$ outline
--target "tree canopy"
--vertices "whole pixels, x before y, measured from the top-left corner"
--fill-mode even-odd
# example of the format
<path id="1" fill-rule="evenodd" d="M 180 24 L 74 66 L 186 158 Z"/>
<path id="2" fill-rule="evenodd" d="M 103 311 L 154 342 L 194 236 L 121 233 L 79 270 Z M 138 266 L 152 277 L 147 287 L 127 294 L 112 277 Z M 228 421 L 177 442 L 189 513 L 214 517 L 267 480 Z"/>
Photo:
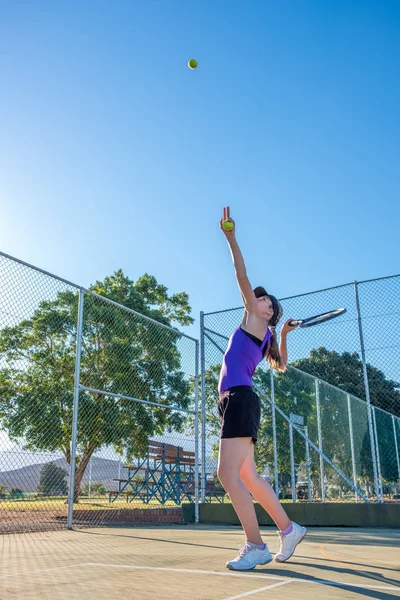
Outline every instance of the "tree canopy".
<path id="1" fill-rule="evenodd" d="M 321 347 L 311 351 L 309 357 L 291 363 L 301 370 L 311 374 L 337 387 L 354 396 L 365 400 L 365 389 L 363 373 L 363 366 L 360 356 L 355 352 L 351 353 L 347 352 L 340 353 Z M 393 414 L 400 416 L 400 384 L 386 377 L 382 371 L 367 363 L 367 371 L 371 403 L 376 406 Z"/>
<path id="2" fill-rule="evenodd" d="M 275 403 L 288 416 L 292 413 L 302 416 L 307 427 L 309 438 L 318 445 L 318 437 L 315 380 L 306 374 L 311 374 L 320 379 L 320 400 L 323 452 L 353 481 L 347 393 L 354 397 L 350 398 L 352 414 L 354 448 L 357 478 L 369 484 L 373 481 L 373 474 L 368 422 L 363 380 L 362 363 L 358 355 L 346 353 L 341 354 L 322 348 L 310 352 L 310 357 L 291 363 L 296 369 L 289 368 L 285 374 L 274 374 Z M 398 477 L 391 417 L 386 412 L 376 411 L 376 418 L 381 471 L 384 481 L 394 482 Z M 262 402 L 262 418 L 255 453 L 256 466 L 261 473 L 268 465 L 270 472 L 273 467 L 273 442 L 272 411 L 267 399 Z M 399 411 L 399 393 L 394 382 L 387 379 L 382 372 L 368 364 L 372 402 L 377 406 L 391 402 L 392 409 Z M 207 370 L 205 375 L 207 419 L 208 432 L 217 438 L 220 428 L 217 410 L 218 395 L 217 389 L 220 365 L 214 365 Z M 276 413 L 276 430 L 280 484 L 288 485 L 290 477 L 289 425 L 283 417 Z M 304 465 L 306 458 L 305 441 L 296 431 L 293 432 L 295 465 Z M 270 372 L 259 367 L 253 380 L 268 397 L 271 393 Z M 310 449 L 312 476 L 320 491 L 319 472 L 319 456 L 316 451 Z M 331 467 L 325 464 L 325 474 L 330 482 L 339 483 L 338 477 Z M 217 440 L 214 444 L 214 455 L 217 451 Z"/>
<path id="3" fill-rule="evenodd" d="M 56 299 L 41 302 L 30 318 L 0 330 L 0 427 L 8 432 L 10 439 L 23 442 L 27 450 L 61 451 L 69 464 L 71 458 L 70 453 L 78 313 L 78 292 L 74 290 L 59 292 Z M 179 334 L 85 292 L 80 383 L 85 386 L 131 397 L 186 408 L 191 404 L 190 385 L 182 367 L 182 350 L 179 346 Z M 148 437 L 172 429 L 180 430 L 185 420 L 181 413 L 96 393 L 81 391 L 79 401 L 78 436 L 78 454 L 74 497 L 77 499 L 83 474 L 92 454 L 103 446 L 111 446 L 120 453 L 125 452 L 128 457 L 145 453 Z M 166 287 L 158 283 L 155 277 L 145 274 L 134 283 L 120 270 L 91 286 L 91 290 L 170 327 L 176 324 L 187 325 L 193 322 L 188 296 L 185 292 L 169 295 Z M 194 356 L 194 348 L 184 348 Z"/>
<path id="4" fill-rule="evenodd" d="M 50 461 L 43 466 L 40 472 L 40 479 L 38 487 L 38 492 L 46 495 L 57 494 L 65 494 L 68 486 L 67 483 L 68 475 L 66 471 L 61 467 Z"/>

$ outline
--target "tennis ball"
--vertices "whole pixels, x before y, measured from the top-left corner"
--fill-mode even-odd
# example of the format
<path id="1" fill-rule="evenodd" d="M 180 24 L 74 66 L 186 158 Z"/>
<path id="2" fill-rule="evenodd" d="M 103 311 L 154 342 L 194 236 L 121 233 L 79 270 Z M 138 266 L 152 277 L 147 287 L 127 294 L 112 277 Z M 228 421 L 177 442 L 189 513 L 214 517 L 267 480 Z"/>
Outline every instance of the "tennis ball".
<path id="1" fill-rule="evenodd" d="M 196 69 L 198 65 L 198 63 L 196 59 L 190 59 L 188 62 L 188 67 L 193 70 L 194 69 Z"/>
<path id="2" fill-rule="evenodd" d="M 228 232 L 233 230 L 234 228 L 234 223 L 230 221 L 226 220 L 227 221 L 223 221 L 222 226 L 224 230 Z"/>

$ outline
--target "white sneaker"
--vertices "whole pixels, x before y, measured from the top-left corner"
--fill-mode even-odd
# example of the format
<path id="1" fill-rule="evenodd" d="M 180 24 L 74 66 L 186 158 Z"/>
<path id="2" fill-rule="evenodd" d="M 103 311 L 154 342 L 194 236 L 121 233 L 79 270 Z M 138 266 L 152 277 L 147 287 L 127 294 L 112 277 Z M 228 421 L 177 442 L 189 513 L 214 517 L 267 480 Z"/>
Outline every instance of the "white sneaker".
<path id="1" fill-rule="evenodd" d="M 289 534 L 285 535 L 278 531 L 279 541 L 280 545 L 278 553 L 275 556 L 275 562 L 284 562 L 288 560 L 293 554 L 296 547 L 304 538 L 307 532 L 306 528 L 292 522 L 292 530 Z"/>
<path id="2" fill-rule="evenodd" d="M 258 564 L 265 565 L 272 561 L 272 556 L 266 544 L 265 549 L 261 550 L 255 543 L 247 542 L 240 551 L 238 556 L 233 560 L 226 563 L 228 569 L 240 571 L 254 569 Z"/>

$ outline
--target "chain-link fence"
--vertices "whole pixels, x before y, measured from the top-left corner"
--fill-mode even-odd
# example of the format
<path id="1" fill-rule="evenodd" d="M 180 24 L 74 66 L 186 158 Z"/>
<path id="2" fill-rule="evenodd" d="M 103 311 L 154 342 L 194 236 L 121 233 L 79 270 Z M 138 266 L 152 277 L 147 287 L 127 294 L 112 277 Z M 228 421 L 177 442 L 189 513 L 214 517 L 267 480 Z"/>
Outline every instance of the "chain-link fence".
<path id="1" fill-rule="evenodd" d="M 182 503 L 194 503 L 198 514 L 199 481 L 198 392 L 198 342 L 167 325 L 6 255 L 0 252 L 0 531 L 24 531 L 119 523 L 182 523 Z"/>
<path id="2" fill-rule="evenodd" d="M 226 497 L 216 475 L 220 423 L 217 411 L 219 369 L 228 338 L 241 319 L 242 308 L 201 315 L 201 371 L 204 411 L 199 411 L 199 342 L 167 325 L 0 252 L 0 531 L 22 531 L 60 528 L 81 524 L 182 522 L 182 504 L 194 503 L 198 517 L 198 500 L 223 503 Z M 349 285 L 281 300 L 287 317 L 301 318 L 343 306 L 348 310 L 344 316 L 321 326 L 294 332 L 289 339 L 290 367 L 286 373 L 272 375 L 265 365 L 258 369 L 255 382 L 263 404 L 259 443 L 256 447 L 257 465 L 284 501 L 396 501 L 399 497 L 400 466 L 399 459 L 400 433 L 399 346 L 395 324 L 399 311 L 396 292 L 400 277 L 390 278 Z"/>
<path id="3" fill-rule="evenodd" d="M 257 371 L 255 382 L 263 404 L 260 440 L 256 449 L 257 466 L 274 486 L 280 497 L 292 501 L 395 501 L 400 499 L 400 465 L 399 460 L 400 428 L 400 345 L 396 325 L 399 314 L 400 275 L 377 280 L 349 284 L 281 300 L 286 318 L 304 318 L 342 307 L 347 309 L 345 315 L 322 325 L 293 332 L 288 337 L 290 369 L 284 374 L 272 374 L 262 364 Z M 219 426 L 216 410 L 218 377 L 223 354 L 227 347 L 228 337 L 241 321 L 243 312 L 243 307 L 201 315 L 201 331 L 203 398 L 207 411 L 202 427 L 208 442 L 203 458 L 210 470 L 215 468 Z"/>

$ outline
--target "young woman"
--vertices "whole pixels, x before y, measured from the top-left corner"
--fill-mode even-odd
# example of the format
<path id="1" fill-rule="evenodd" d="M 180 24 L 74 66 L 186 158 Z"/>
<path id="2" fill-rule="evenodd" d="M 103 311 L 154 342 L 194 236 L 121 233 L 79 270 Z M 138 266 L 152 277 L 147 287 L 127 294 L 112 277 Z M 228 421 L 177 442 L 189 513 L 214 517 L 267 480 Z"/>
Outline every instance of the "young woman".
<path id="1" fill-rule="evenodd" d="M 247 570 L 272 561 L 272 557 L 261 537 L 253 502 L 253 496 L 270 515 L 278 527 L 280 548 L 275 557 L 276 562 L 284 562 L 291 557 L 297 545 L 306 535 L 306 529 L 290 521 L 270 485 L 257 473 L 254 460 L 254 447 L 260 422 L 260 400 L 252 387 L 252 378 L 257 365 L 266 357 L 271 367 L 282 372 L 286 370 L 287 360 L 286 336 L 295 328 L 289 325 L 290 320 L 285 322 L 281 331 L 279 348 L 276 339 L 275 327 L 282 315 L 282 308 L 275 297 L 267 293 L 264 288 L 258 287 L 253 290 L 248 279 L 244 262 L 235 234 L 235 224 L 230 218 L 230 208 L 226 207 L 219 225 L 225 236 L 231 251 L 237 281 L 245 309 L 241 326 L 235 330 L 231 337 L 224 357 L 220 375 L 218 408 L 221 421 L 221 434 L 218 467 L 218 477 L 229 496 L 245 532 L 246 541 L 238 556 L 225 565 L 231 570 Z M 234 228 L 228 232 L 222 227 L 225 220 L 230 220 Z"/>

